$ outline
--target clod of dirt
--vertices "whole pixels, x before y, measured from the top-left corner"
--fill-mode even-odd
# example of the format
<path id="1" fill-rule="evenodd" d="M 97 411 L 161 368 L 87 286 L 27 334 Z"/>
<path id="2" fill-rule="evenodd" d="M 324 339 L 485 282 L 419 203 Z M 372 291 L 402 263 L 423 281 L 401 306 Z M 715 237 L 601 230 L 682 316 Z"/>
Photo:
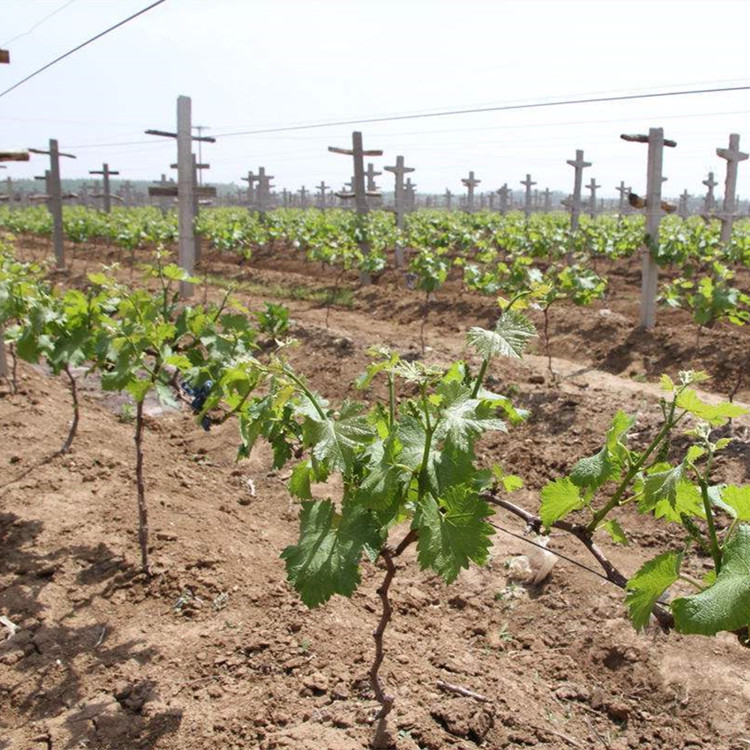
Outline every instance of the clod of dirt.
<path id="1" fill-rule="evenodd" d="M 152 697 L 153 685 L 150 681 L 142 681 L 137 683 L 119 682 L 114 691 L 114 697 L 123 709 L 135 713 L 140 713 L 144 705 Z"/>
<path id="2" fill-rule="evenodd" d="M 473 700 L 468 699 L 454 699 L 434 704 L 430 710 L 431 716 L 449 733 L 455 736 L 481 743 L 494 725 L 494 714 L 490 709 L 484 706 L 477 706 Z"/>
<path id="3" fill-rule="evenodd" d="M 328 691 L 329 683 L 326 676 L 319 672 L 316 672 L 303 678 L 303 684 L 305 689 L 310 691 L 314 695 L 323 695 Z"/>

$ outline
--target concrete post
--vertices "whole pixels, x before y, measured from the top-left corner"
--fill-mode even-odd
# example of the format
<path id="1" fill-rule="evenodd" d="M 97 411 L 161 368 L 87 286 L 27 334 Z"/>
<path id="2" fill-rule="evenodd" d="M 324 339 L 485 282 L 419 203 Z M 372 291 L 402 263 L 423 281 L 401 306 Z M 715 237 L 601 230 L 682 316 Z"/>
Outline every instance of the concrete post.
<path id="1" fill-rule="evenodd" d="M 88 174 L 97 175 L 102 175 L 102 187 L 103 209 L 105 213 L 109 214 L 111 211 L 111 201 L 110 176 L 113 175 L 120 175 L 119 171 L 111 171 L 107 163 L 103 163 L 102 170 L 90 170 Z"/>
<path id="2" fill-rule="evenodd" d="M 648 144 L 646 212 L 646 233 L 647 241 L 642 252 L 642 279 L 640 309 L 640 326 L 646 329 L 654 328 L 656 320 L 656 301 L 658 286 L 658 266 L 653 254 L 653 249 L 658 246 L 662 206 L 663 160 L 663 151 L 665 146 L 676 147 L 676 142 L 664 139 L 663 128 L 649 128 L 649 135 L 621 135 L 623 140 Z"/>
<path id="3" fill-rule="evenodd" d="M 720 240 L 724 245 L 730 242 L 733 223 L 736 214 L 735 209 L 738 163 L 748 159 L 748 154 L 739 150 L 740 134 L 730 134 L 728 148 L 717 148 L 716 154 L 727 161 L 725 185 L 722 212 L 720 216 L 722 226 Z"/>
<path id="4" fill-rule="evenodd" d="M 531 190 L 532 186 L 538 184 L 531 180 L 531 175 L 527 174 L 525 180 L 520 181 L 520 184 L 525 185 L 524 213 L 526 221 L 528 221 L 532 212 L 532 192 Z"/>
<path id="5" fill-rule="evenodd" d="M 714 188 L 719 184 L 714 178 L 714 172 L 708 172 L 708 178 L 701 183 L 707 187 L 707 192 L 704 201 L 704 214 L 709 218 L 716 206 L 716 202 L 714 192 Z"/>
<path id="6" fill-rule="evenodd" d="M 581 195 L 582 191 L 582 179 L 583 169 L 593 164 L 584 160 L 584 150 L 576 150 L 576 158 L 573 160 L 567 160 L 567 164 L 571 165 L 574 169 L 574 186 L 573 193 L 569 202 L 564 201 L 563 204 L 569 207 L 571 215 L 571 220 L 570 227 L 573 232 L 578 231 L 582 201 Z"/>
<path id="7" fill-rule="evenodd" d="M 597 189 L 602 185 L 597 184 L 595 178 L 592 178 L 586 188 L 591 192 L 589 203 L 589 215 L 593 220 L 596 216 L 597 212 L 596 193 Z"/>
<path id="8" fill-rule="evenodd" d="M 481 180 L 475 179 L 474 172 L 470 170 L 468 178 L 461 179 L 462 184 L 467 187 L 467 192 L 466 211 L 470 213 L 474 212 L 474 193 L 475 187 L 481 183 Z"/>
<path id="9" fill-rule="evenodd" d="M 621 181 L 619 186 L 615 189 L 619 192 L 618 207 L 618 212 L 619 216 L 623 216 L 624 214 L 629 213 L 629 205 L 627 198 L 631 191 L 631 187 L 626 187 L 624 181 Z"/>

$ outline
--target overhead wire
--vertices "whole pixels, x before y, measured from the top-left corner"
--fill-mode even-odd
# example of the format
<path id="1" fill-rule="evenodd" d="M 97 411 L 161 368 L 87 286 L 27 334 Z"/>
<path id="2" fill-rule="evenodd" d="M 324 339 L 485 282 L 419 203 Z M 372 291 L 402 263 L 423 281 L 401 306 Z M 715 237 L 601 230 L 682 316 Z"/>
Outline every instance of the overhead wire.
<path id="1" fill-rule="evenodd" d="M 6 47 L 17 40 L 30 34 L 51 18 L 76 1 L 74 0 L 69 0 L 45 16 L 29 28 L 28 30 L 17 35 L 7 41 L 0 43 L 0 47 Z"/>
<path id="2" fill-rule="evenodd" d="M 382 139 L 399 138 L 406 136 L 418 136 L 439 135 L 469 132 L 496 131 L 526 129 L 571 127 L 584 124 L 591 125 L 597 124 L 626 123 L 634 122 L 643 119 L 639 115 L 631 118 L 613 118 L 597 120 L 576 120 L 560 122 L 530 123 L 435 130 L 404 131 L 395 133 L 373 134 L 378 138 Z M 656 120 L 678 120 L 682 119 L 729 116 L 750 114 L 750 110 L 733 110 L 728 111 L 705 113 L 693 113 L 673 115 L 652 115 Z M 76 149 L 82 149 L 126 145 L 150 144 L 152 140 L 138 140 L 136 141 L 73 145 L 65 144 L 67 148 Z M 277 140 L 301 141 L 310 141 L 317 140 L 317 136 L 288 137 L 280 136 Z M 425 150 L 429 147 L 409 147 L 413 150 L 420 149 Z M 524 143 L 535 143 L 536 139 L 527 139 Z M 560 141 L 570 136 L 559 136 Z M 216 135 L 217 140 L 227 136 Z M 269 134 L 269 141 L 277 138 L 270 138 L 274 134 Z M 544 138 L 546 144 L 550 139 Z M 0 120 L 13 118 L 0 118 Z"/>
<path id="3" fill-rule="evenodd" d="M 156 0 L 155 2 L 101 32 L 59 56 L 0 93 L 1 98 L 16 89 L 36 76 L 90 44 L 133 20 L 167 1 L 165 0 Z"/>
<path id="4" fill-rule="evenodd" d="M 319 123 L 313 123 L 215 134 L 215 138 L 224 138 L 282 132 L 318 129 L 322 128 L 431 118 L 505 111 L 515 111 L 575 105 L 609 103 L 660 98 L 746 91 L 750 91 L 750 85 L 740 86 L 719 87 L 678 91 L 656 92 L 600 97 L 567 99 L 563 100 L 534 102 L 519 104 L 510 104 L 488 107 L 480 107 L 415 114 L 383 116 L 342 120 Z"/>

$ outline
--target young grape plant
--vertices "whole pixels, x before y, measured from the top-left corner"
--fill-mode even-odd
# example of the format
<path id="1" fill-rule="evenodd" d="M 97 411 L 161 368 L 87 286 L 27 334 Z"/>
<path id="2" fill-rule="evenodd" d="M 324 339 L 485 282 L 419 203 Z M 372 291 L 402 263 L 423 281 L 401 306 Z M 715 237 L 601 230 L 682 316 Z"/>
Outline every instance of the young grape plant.
<path id="1" fill-rule="evenodd" d="M 642 451 L 628 447 L 628 435 L 637 419 L 619 411 L 614 417 L 601 450 L 578 461 L 568 476 L 557 479 L 543 488 L 538 516 L 530 513 L 492 491 L 486 495 L 488 502 L 514 513 L 536 531 L 563 530 L 580 541 L 600 564 L 608 580 L 626 590 L 625 600 L 633 626 L 641 630 L 653 614 L 663 629 L 689 634 L 714 635 L 722 631 L 735 633 L 743 645 L 750 645 L 750 578 L 747 574 L 750 556 L 750 486 L 716 483 L 712 478 L 716 456 L 730 444 L 731 438 L 715 437 L 716 430 L 732 418 L 747 413 L 742 407 L 726 402 L 713 405 L 702 400 L 692 386 L 707 378 L 704 373 L 685 371 L 675 384 L 666 374 L 661 380 L 665 396 L 661 401 L 662 421 L 656 433 Z M 604 531 L 617 544 L 629 543 L 620 508 L 632 506 L 640 513 L 682 528 L 683 541 L 643 565 L 631 578 L 626 577 L 606 558 L 594 539 L 596 534 Z M 675 459 L 670 460 L 672 441 L 680 426 L 690 424 L 683 433 L 692 443 Z M 706 556 L 712 561 L 712 569 L 699 580 L 687 573 L 691 557 L 699 561 Z M 669 588 L 684 581 L 693 592 L 674 596 L 666 595 Z M 577 521 L 567 520 L 575 512 Z"/>
<path id="2" fill-rule="evenodd" d="M 175 264 L 162 265 L 161 255 L 157 254 L 156 265 L 146 268 L 146 274 L 156 282 L 157 290 L 127 288 L 105 274 L 93 274 L 89 277 L 115 304 L 115 312 L 102 320 L 102 329 L 106 334 L 97 350 L 97 366 L 102 374 L 102 389 L 126 392 L 135 400 L 135 465 L 139 528 L 138 534 L 142 572 L 149 576 L 148 537 L 148 512 L 145 489 L 143 439 L 145 419 L 144 406 L 147 395 L 154 390 L 161 402 L 172 405 L 184 389 L 180 378 L 185 378 L 193 392 L 191 406 L 199 415 L 205 430 L 212 422 L 209 410 L 216 400 L 210 397 L 212 385 L 219 372 L 231 366 L 237 358 L 246 356 L 255 345 L 255 332 L 244 309 L 228 310 L 229 292 L 219 306 L 212 305 L 191 307 L 182 304 L 175 284 L 197 281 Z"/>
<path id="3" fill-rule="evenodd" d="M 288 491 L 301 500 L 299 540 L 283 551 L 288 579 L 309 607 L 321 606 L 335 594 L 350 597 L 360 583 L 360 564 L 363 557 L 382 562 L 386 572 L 378 590 L 382 615 L 374 634 L 375 656 L 368 674 L 379 706 L 378 743 L 386 734 L 386 719 L 395 701 L 381 681 L 380 668 L 384 658 L 384 634 L 391 617 L 390 588 L 396 572 L 396 560 L 414 543 L 420 568 L 432 570 L 450 584 L 470 562 L 486 563 L 493 527 L 487 522 L 493 511 L 480 494 L 492 485 L 492 472 L 478 468 L 474 445 L 488 431 L 503 431 L 526 416 L 504 396 L 485 389 L 484 382 L 490 361 L 497 355 L 519 358 L 535 330 L 523 315 L 510 309 L 501 316 L 494 330 L 470 329 L 467 343 L 483 357 L 478 373 L 472 373 L 464 362 L 453 363 L 447 370 L 402 360 L 398 355 L 383 348 L 373 352 L 374 361 L 357 383 L 358 389 L 369 389 L 374 378 L 385 378 L 388 396 L 367 410 L 362 404 L 348 400 L 336 408 L 311 388 L 279 355 L 266 364 L 255 363 L 266 379 L 268 394 L 254 399 L 240 414 L 241 455 L 247 455 L 260 436 L 272 445 L 276 469 L 295 458 Z M 327 481 L 334 473 L 340 475 L 343 491 L 338 501 L 313 497 L 312 483 Z"/>

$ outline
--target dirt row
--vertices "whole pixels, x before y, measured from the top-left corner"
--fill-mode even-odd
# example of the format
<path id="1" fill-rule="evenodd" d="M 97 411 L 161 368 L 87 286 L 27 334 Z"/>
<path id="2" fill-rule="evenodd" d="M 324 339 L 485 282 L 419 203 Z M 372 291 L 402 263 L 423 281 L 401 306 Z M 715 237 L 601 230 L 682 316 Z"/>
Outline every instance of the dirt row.
<path id="1" fill-rule="evenodd" d="M 364 563 L 361 587 L 350 601 L 337 597 L 323 608 L 309 612 L 286 583 L 280 551 L 297 538 L 297 508 L 285 489 L 286 474 L 270 472 L 270 453 L 264 446 L 238 464 L 236 426 L 231 421 L 205 434 L 188 413 L 153 409 L 146 437 L 146 473 L 155 577 L 147 581 L 138 576 L 132 426 L 118 403 L 103 395 L 94 381 L 84 380 L 82 430 L 70 456 L 49 458 L 63 440 L 71 409 L 64 383 L 22 363 L 20 392 L 0 391 L 0 551 L 0 613 L 21 629 L 0 646 L 0 748 L 192 748 L 274 748 L 356 750 L 369 746 L 375 702 L 367 681 L 382 568 Z M 392 591 L 396 613 L 387 635 L 383 678 L 397 699 L 391 728 L 399 750 L 454 748 L 710 748 L 740 750 L 750 743 L 748 653 L 729 635 L 712 639 L 634 632 L 625 617 L 621 592 L 588 572 L 560 560 L 542 586 L 527 588 L 509 581 L 506 561 L 529 550 L 525 543 L 498 530 L 488 566 L 467 570 L 449 587 L 419 569 L 413 553 L 402 558 Z M 657 390 L 641 380 L 652 372 L 599 370 L 588 357 L 554 359 L 558 382 L 552 384 L 544 357 L 532 356 L 519 363 L 498 361 L 491 371 L 493 385 L 532 412 L 528 423 L 481 444 L 482 461 L 499 464 L 526 480 L 517 502 L 535 510 L 540 488 L 597 448 L 617 408 L 640 414 L 636 434 L 647 435 L 657 419 Z M 299 345 L 289 352 L 293 364 L 333 403 L 355 394 L 350 383 L 366 367 L 368 347 L 379 343 L 420 356 L 419 301 L 386 284 L 354 292 L 352 307 L 333 309 L 327 329 L 325 307 L 298 294 L 330 283 L 298 271 L 258 266 L 237 269 L 214 260 L 213 274 L 242 277 L 239 299 L 254 311 L 286 289 Z M 466 355 L 464 330 L 493 320 L 493 302 L 464 301 L 464 309 L 433 308 L 428 319 L 426 360 L 444 364 Z M 680 538 L 673 531 L 632 513 L 622 518 L 633 542 L 625 549 L 601 541 L 606 553 L 627 573 Z M 716 480 L 747 482 L 750 478 L 750 452 L 743 438 L 718 462 Z M 77 257 L 68 283 L 77 283 L 110 256 Z M 560 307 L 557 337 L 575 329 L 575 311 Z M 569 539 L 554 536 L 554 549 L 587 562 Z M 524 531 L 513 518 L 498 514 L 496 524 L 516 533 Z M 439 686 L 443 683 L 474 692 L 487 699 L 480 701 Z M 44 246 L 24 242 L 21 254 L 43 253 Z M 672 373 L 685 365 L 679 357 L 665 368 Z M 569 333 L 587 351 L 584 332 Z"/>

